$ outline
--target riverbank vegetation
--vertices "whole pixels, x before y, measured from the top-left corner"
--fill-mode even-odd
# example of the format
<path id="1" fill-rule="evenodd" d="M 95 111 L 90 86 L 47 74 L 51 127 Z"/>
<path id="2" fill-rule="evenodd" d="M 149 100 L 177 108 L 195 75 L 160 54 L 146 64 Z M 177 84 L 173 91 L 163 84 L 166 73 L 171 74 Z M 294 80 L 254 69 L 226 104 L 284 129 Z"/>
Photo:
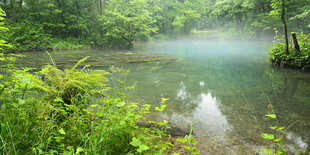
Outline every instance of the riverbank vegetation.
<path id="1" fill-rule="evenodd" d="M 273 41 L 273 45 L 270 50 L 267 54 L 269 57 L 269 61 L 275 64 L 282 66 L 286 66 L 299 68 L 304 69 L 309 69 L 310 67 L 310 40 L 309 36 L 310 34 L 306 35 L 302 33 L 297 34 L 298 45 L 298 49 L 295 48 L 290 45 L 288 47 L 288 53 L 285 52 L 285 44 L 282 39 L 280 39 L 276 32 L 275 40 Z"/>
<path id="2" fill-rule="evenodd" d="M 170 128 L 165 121 L 160 120 L 160 113 L 166 109 L 168 99 L 163 98 L 159 107 L 155 107 L 155 111 L 158 111 L 158 117 L 157 121 L 149 121 L 145 117 L 150 111 L 150 105 L 139 105 L 135 103 L 127 101 L 125 91 L 134 87 L 126 87 L 123 81 L 128 71 L 123 69 L 113 69 L 119 77 L 119 79 L 114 79 L 116 87 L 113 89 L 107 85 L 108 80 L 105 76 L 110 74 L 103 70 L 93 70 L 86 68 L 88 66 L 80 67 L 87 57 L 81 60 L 73 67 L 68 69 L 62 70 L 57 69 L 55 63 L 51 58 L 51 65 L 47 65 L 37 72 L 32 72 L 31 68 L 17 69 L 10 63 L 20 55 L 11 55 L 2 58 L 7 65 L 6 74 L 1 74 L 0 91 L 1 100 L 0 114 L 0 149 L 2 154 L 167 154 L 174 153 L 169 149 L 173 147 L 171 136 L 166 131 Z M 199 154 L 198 150 L 193 147 L 189 152 L 196 151 L 192 154 Z"/>
<path id="3" fill-rule="evenodd" d="M 310 50 L 308 47 L 310 47 L 310 43 L 307 35 L 304 35 L 302 29 L 299 35 L 298 33 L 299 37 L 297 40 L 296 34 L 295 32 L 291 32 L 290 35 L 290 43 L 289 45 L 288 32 L 288 28 L 287 24 L 286 19 L 287 10 L 289 5 L 287 0 L 284 0 L 280 1 L 272 1 L 272 7 L 274 10 L 269 14 L 272 15 L 279 16 L 282 22 L 283 32 L 283 42 L 278 36 L 278 32 L 276 29 L 275 38 L 274 45 L 273 45 L 268 54 L 269 55 L 269 59 L 272 63 L 277 64 L 283 66 L 297 67 L 300 68 L 305 69 L 309 68 L 310 60 L 309 58 Z M 310 10 L 308 7 L 306 11 L 300 14 L 290 18 L 290 20 L 294 20 L 302 18 L 310 18 L 308 17 L 307 17 Z M 297 43 L 299 39 L 300 43 Z M 310 27 L 310 25 L 307 26 Z"/>
<path id="4" fill-rule="evenodd" d="M 166 109 L 168 99 L 163 98 L 159 107 L 155 107 L 155 111 L 158 111 L 158 119 L 155 121 L 150 121 L 145 118 L 146 114 L 150 112 L 150 105 L 139 105 L 135 103 L 127 101 L 125 91 L 132 88 L 125 85 L 122 76 L 126 76 L 127 70 L 119 69 L 114 69 L 119 76 L 113 89 L 107 85 L 109 80 L 106 77 L 109 73 L 103 70 L 93 70 L 81 64 L 89 57 L 86 57 L 77 62 L 72 68 L 61 70 L 57 68 L 55 63 L 48 52 L 47 53 L 50 57 L 51 63 L 36 73 L 32 68 L 25 67 L 18 69 L 11 63 L 23 55 L 10 54 L 6 55 L 1 52 L 1 62 L 5 68 L 0 75 L 0 152 L 3 154 L 169 154 L 178 154 L 170 150 L 173 146 L 171 137 L 166 131 L 170 128 L 167 124 L 167 122 L 160 119 L 160 113 Z M 194 154 L 199 154 L 198 149 L 192 148 L 189 153 Z M 0 39 L 1 43 L 0 47 L 10 46 Z M 4 13 L 0 8 L 0 16 L 2 21 Z M 7 30 L 0 22 L 0 30 Z"/>
<path id="5" fill-rule="evenodd" d="M 54 49 L 71 49 L 100 46 L 109 48 L 114 47 L 133 48 L 133 41 L 169 38 L 174 37 L 178 34 L 189 34 L 192 30 L 197 31 L 219 31 L 229 32 L 229 36 L 242 37 L 256 37 L 274 34 L 274 28 L 277 28 L 283 34 L 285 30 L 282 31 L 282 23 L 284 18 L 288 32 L 299 32 L 309 33 L 308 27 L 310 19 L 309 15 L 310 4 L 309 0 L 283 1 L 284 9 L 282 9 L 282 1 L 278 0 L 248 0 L 244 1 L 226 0 L 215 0 L 217 1 L 205 0 L 136 0 L 127 1 L 121 0 L 98 0 L 94 1 L 82 0 L 55 0 L 51 1 L 47 0 L 14 0 L 10 1 L 6 0 L 0 0 L 0 7 L 7 13 L 6 26 L 10 29 L 6 34 L 0 33 L 12 46 L 5 51 L 24 51 Z"/>
<path id="6" fill-rule="evenodd" d="M 104 75 L 109 74 L 105 71 L 91 70 L 86 66 L 81 69 L 77 69 L 81 63 L 88 58 L 84 58 L 77 63 L 73 68 L 63 71 L 56 68 L 54 62 L 34 74 L 30 73 L 31 69 L 27 68 L 20 70 L 15 68 L 9 62 L 6 75 L 1 75 L 0 91 L 1 99 L 0 119 L 1 123 L 0 130 L 0 149 L 3 154 L 96 154 L 132 154 L 159 153 L 166 154 L 173 145 L 169 136 L 165 131 L 169 128 L 166 122 L 159 121 L 153 122 L 151 127 L 144 127 L 143 123 L 148 121 L 145 118 L 145 114 L 149 113 L 150 106 L 146 105 L 140 106 L 136 103 L 127 102 L 121 90 L 126 88 L 115 88 L 115 96 L 108 94 L 108 88 L 105 84 L 108 82 Z M 161 107 L 154 107 L 158 111 L 163 111 L 167 105 L 165 103 L 167 99 L 162 99 Z M 7 57 L 6 60 L 12 60 L 14 57 Z"/>

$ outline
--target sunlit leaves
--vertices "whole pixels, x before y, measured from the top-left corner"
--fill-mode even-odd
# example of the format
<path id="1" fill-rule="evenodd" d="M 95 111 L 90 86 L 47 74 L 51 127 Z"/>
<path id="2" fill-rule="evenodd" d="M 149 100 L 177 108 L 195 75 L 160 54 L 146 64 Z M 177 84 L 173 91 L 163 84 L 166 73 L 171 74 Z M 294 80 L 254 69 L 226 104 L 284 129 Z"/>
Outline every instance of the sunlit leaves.
<path id="1" fill-rule="evenodd" d="M 76 154 L 82 153 L 84 150 L 82 147 L 78 147 L 76 150 Z"/>
<path id="2" fill-rule="evenodd" d="M 120 108 L 125 106 L 127 104 L 124 102 L 119 102 L 115 105 L 118 107 L 120 107 Z"/>
<path id="3" fill-rule="evenodd" d="M 149 149 L 149 147 L 147 145 L 143 144 L 142 143 L 140 140 L 134 137 L 133 137 L 131 142 L 130 143 L 132 146 L 139 147 L 137 151 L 140 153 L 143 151 L 145 151 Z"/>
<path id="4" fill-rule="evenodd" d="M 192 134 L 192 129 L 190 129 L 190 134 L 185 136 L 185 137 L 181 139 L 182 138 L 178 138 L 177 141 L 184 144 L 183 147 L 187 150 L 188 150 L 190 154 L 200 154 L 200 152 L 196 147 L 195 145 L 199 144 L 198 143 L 198 141 L 194 140 L 194 138 Z"/>
<path id="5" fill-rule="evenodd" d="M 272 150 L 264 149 L 263 148 L 264 152 L 264 153 L 269 154 L 273 154 L 273 151 Z"/>
<path id="6" fill-rule="evenodd" d="M 273 119 L 276 119 L 276 115 L 274 114 L 266 114 L 268 115 L 264 115 Z"/>
<path id="7" fill-rule="evenodd" d="M 66 133 L 62 127 L 60 130 L 58 130 L 60 134 L 65 135 Z"/>
<path id="8" fill-rule="evenodd" d="M 0 7 L 0 31 L 7 31 L 8 29 L 2 25 L 4 25 L 3 19 L 4 21 L 5 13 Z M 5 47 L 9 47 L 11 46 L 7 44 L 6 41 L 0 38 L 0 50 L 4 50 L 3 49 L 2 47 L 7 46 Z M 0 57 L 0 61 L 4 61 L 3 56 L 1 59 Z"/>
<path id="9" fill-rule="evenodd" d="M 272 140 L 274 139 L 274 135 L 263 133 L 262 132 L 262 136 L 261 134 L 262 138 Z"/>
<path id="10" fill-rule="evenodd" d="M 141 153 L 143 151 L 145 151 L 149 149 L 149 147 L 147 145 L 143 144 L 141 145 L 140 145 L 137 151 Z"/>

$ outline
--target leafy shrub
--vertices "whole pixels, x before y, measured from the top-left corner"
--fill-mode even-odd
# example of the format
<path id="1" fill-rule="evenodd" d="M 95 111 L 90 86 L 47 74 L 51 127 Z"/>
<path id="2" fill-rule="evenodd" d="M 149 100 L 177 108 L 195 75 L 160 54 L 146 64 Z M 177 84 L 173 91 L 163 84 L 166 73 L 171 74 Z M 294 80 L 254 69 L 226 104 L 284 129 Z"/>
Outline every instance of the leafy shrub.
<path id="1" fill-rule="evenodd" d="M 72 38 L 64 39 L 55 39 L 57 38 L 53 39 L 51 47 L 54 50 L 65 50 L 82 49 L 86 49 L 90 48 L 89 45 L 82 43 L 81 42 L 79 39 Z"/>
<path id="2" fill-rule="evenodd" d="M 51 35 L 46 33 L 44 30 L 42 25 L 34 23 L 31 23 L 27 21 L 24 21 L 19 23 L 14 24 L 10 24 L 8 33 L 4 34 L 5 38 L 8 42 L 8 43 L 12 44 L 12 47 L 7 50 L 14 51 L 22 51 L 37 50 L 41 50 L 50 49 Z"/>
<path id="3" fill-rule="evenodd" d="M 300 52 L 296 53 L 291 50 L 289 50 L 289 55 L 285 54 L 283 39 L 280 39 L 276 30 L 276 35 L 273 42 L 274 43 L 270 50 L 267 54 L 269 57 L 268 61 L 269 61 L 276 64 L 283 65 L 293 66 L 304 69 L 310 67 L 310 44 L 309 35 L 310 34 L 306 35 L 302 33 L 297 34 L 300 48 Z"/>

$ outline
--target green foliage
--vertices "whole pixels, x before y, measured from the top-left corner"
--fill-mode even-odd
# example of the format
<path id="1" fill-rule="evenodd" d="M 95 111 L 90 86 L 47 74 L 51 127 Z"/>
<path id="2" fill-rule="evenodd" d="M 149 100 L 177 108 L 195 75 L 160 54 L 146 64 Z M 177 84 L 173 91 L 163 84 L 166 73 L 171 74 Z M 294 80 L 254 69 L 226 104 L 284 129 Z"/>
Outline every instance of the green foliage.
<path id="1" fill-rule="evenodd" d="M 271 103 L 268 107 L 270 108 L 270 114 L 264 115 L 274 120 L 276 124 L 275 126 L 270 126 L 270 128 L 273 132 L 273 134 L 262 133 L 262 138 L 267 140 L 268 142 L 269 140 L 272 144 L 272 149 L 263 149 L 264 151 L 264 153 L 268 154 L 283 155 L 288 154 L 289 150 L 288 146 L 285 143 L 284 137 L 285 135 L 285 128 L 283 127 L 279 127 L 279 124 L 276 119 L 276 114 L 275 116 L 274 111 L 272 106 Z"/>
<path id="2" fill-rule="evenodd" d="M 1 55 L 1 61 L 7 62 L 7 67 L 0 77 L 0 151 L 4 154 L 167 154 L 173 145 L 169 142 L 170 136 L 165 132 L 168 127 L 166 122 L 151 122 L 152 126 L 148 128 L 141 125 L 147 121 L 144 114 L 149 113 L 150 105 L 144 105 L 140 108 L 137 103 L 127 102 L 125 95 L 127 95 L 122 91 L 134 87 L 127 87 L 125 83 L 118 78 L 119 86 L 114 89 L 122 89 L 112 96 L 107 92 L 107 86 L 104 84 L 108 81 L 105 75 L 110 74 L 105 71 L 87 69 L 88 66 L 79 67 L 88 57 L 80 60 L 76 65 L 69 69 L 61 70 L 57 69 L 55 63 L 48 52 L 52 65 L 47 65 L 37 72 L 38 76 L 34 74 L 32 69 L 27 68 L 17 69 L 11 64 L 21 55 L 10 54 L 6 56 Z M 160 112 L 165 111 L 167 99 L 162 99 L 161 106 L 154 109 Z M 115 69 L 124 74 L 122 79 L 126 78 L 128 71 L 120 69 Z"/>
<path id="3" fill-rule="evenodd" d="M 108 8 L 105 13 L 103 26 L 103 30 L 107 37 L 112 37 L 113 39 L 126 41 L 126 46 L 132 48 L 132 41 L 137 38 L 144 38 L 148 36 L 152 33 L 156 32 L 157 29 L 150 26 L 155 22 L 151 17 L 152 13 L 148 8 L 150 7 L 145 0 L 134 0 L 130 1 L 116 0 L 111 0 L 108 4 Z M 107 46 L 112 46 L 111 44 Z"/>
<path id="4" fill-rule="evenodd" d="M 134 85 L 130 86 L 127 86 L 127 77 L 130 71 L 129 69 L 126 69 L 122 67 L 119 67 L 111 66 L 109 70 L 111 71 L 112 75 L 111 82 L 110 82 L 112 87 L 114 88 L 114 96 L 120 98 L 121 100 L 126 102 L 128 97 L 129 97 L 128 90 L 134 89 Z"/>
<path id="5" fill-rule="evenodd" d="M 191 0 L 98 0 L 94 1 L 84 0 L 59 0 L 55 1 L 43 0 L 38 1 L 34 0 L 23 0 L 19 1 L 3 1 L 0 5 L 8 14 L 8 26 L 10 30 L 9 34 L 4 35 L 7 41 L 14 46 L 10 48 L 10 51 L 23 51 L 53 49 L 72 49 L 97 46 L 112 47 L 121 47 L 132 48 L 134 41 L 141 40 L 149 40 L 152 38 L 161 38 L 166 39 L 184 33 L 190 33 L 193 29 L 198 30 L 222 30 L 229 33 L 229 35 L 238 36 L 253 37 L 272 33 L 274 28 L 279 29 L 282 25 L 278 15 L 281 8 L 282 0 Z M 301 32 L 308 32 L 308 28 L 310 20 L 309 12 L 310 6 L 309 0 L 297 1 L 290 3 L 285 0 L 286 8 L 286 17 L 292 19 L 288 21 L 288 27 L 294 31 Z"/>
<path id="6" fill-rule="evenodd" d="M 4 30 L 4 32 L 8 30 L 7 28 L 3 26 L 4 24 L 5 23 L 1 21 L 3 21 L 5 16 L 5 12 L 0 8 L 0 35 Z M 4 50 L 3 49 L 4 46 L 9 47 L 11 46 L 5 43 L 7 42 L 1 37 L 0 40 L 0 50 Z M 2 58 L 3 56 L 4 55 L 0 55 Z"/>
<path id="7" fill-rule="evenodd" d="M 191 0 L 187 0 L 182 3 L 183 2 L 177 2 L 174 7 L 177 11 L 178 15 L 177 13 L 176 19 L 172 24 L 178 32 L 179 31 L 189 33 L 194 26 L 196 26 L 196 23 L 199 18 L 200 18 L 202 13 L 204 13 L 203 8 L 203 2 L 199 0 L 198 1 L 196 0 L 195 1 Z"/>
<path id="8" fill-rule="evenodd" d="M 268 108 L 268 114 L 265 115 L 267 118 L 272 119 L 273 123 L 271 125 L 269 121 L 267 124 L 269 125 L 269 131 L 273 133 L 271 134 L 270 134 L 265 131 L 263 131 L 255 115 L 253 110 L 247 100 L 242 90 L 241 91 L 246 103 L 249 107 L 250 110 L 252 114 L 253 119 L 256 121 L 257 125 L 260 130 L 261 134 L 261 138 L 262 138 L 268 142 L 266 147 L 263 150 L 265 154 L 283 155 L 290 154 L 289 146 L 286 144 L 286 140 L 285 138 L 286 134 L 286 130 L 288 130 L 293 124 L 285 128 L 286 127 L 281 127 L 280 124 L 277 119 L 277 116 L 271 103 L 268 96 L 266 96 L 267 99 L 269 103 Z M 299 150 L 294 153 L 296 154 L 301 154 L 299 153 L 305 154 L 307 150 L 301 151 Z M 260 154 L 262 154 L 261 151 L 256 151 Z M 265 95 L 264 92 L 263 95 Z"/>
<path id="9" fill-rule="evenodd" d="M 12 51 L 15 50 L 19 51 L 40 50 L 44 50 L 50 48 L 51 36 L 52 35 L 46 34 L 41 25 L 38 25 L 30 23 L 26 21 L 13 25 L 15 26 L 10 26 L 10 31 L 7 32 L 9 33 L 6 33 L 5 37 L 8 42 L 14 46 L 8 49 Z"/>
<path id="10" fill-rule="evenodd" d="M 49 86 L 48 100 L 58 102 L 62 102 L 69 105 L 76 104 L 80 104 L 80 106 L 85 106 L 89 105 L 90 96 L 98 95 L 102 95 L 106 89 L 103 83 L 109 81 L 103 75 L 109 74 L 104 71 L 87 69 L 87 65 L 81 69 L 77 69 L 78 66 L 85 61 L 89 57 L 85 57 L 85 58 L 79 61 L 73 68 L 62 71 L 56 68 L 55 65 L 48 65 L 38 73 L 42 75 L 43 79 Z"/>
<path id="11" fill-rule="evenodd" d="M 8 63 L 7 68 L 4 75 L 2 73 L 0 76 L 0 100 L 2 103 L 0 109 L 1 113 L 0 118 L 1 127 L 0 125 L 1 152 L 8 154 L 15 154 L 20 153 L 20 150 L 25 151 L 25 152 L 30 151 L 34 144 L 33 141 L 39 141 L 40 137 L 35 127 L 39 122 L 38 118 L 39 116 L 40 106 L 34 97 L 40 92 L 46 90 L 42 81 L 38 77 L 28 72 L 32 69 L 25 68 L 21 70 L 15 69 L 11 62 L 16 60 L 17 55 L 12 55 L 12 54 L 5 57 L 5 61 Z"/>
<path id="12" fill-rule="evenodd" d="M 285 54 L 283 40 L 279 38 L 279 37 L 276 30 L 276 35 L 273 42 L 274 43 L 270 50 L 267 54 L 270 58 L 268 60 L 273 63 L 278 64 L 293 66 L 305 69 L 310 67 L 310 56 L 309 58 L 310 52 L 310 45 L 309 34 L 307 35 L 300 33 L 297 34 L 297 40 L 298 38 L 300 48 L 300 52 L 294 52 L 290 50 L 288 55 Z"/>
<path id="13" fill-rule="evenodd" d="M 258 33 L 262 31 L 263 32 L 269 33 L 273 33 L 275 27 L 276 28 L 280 28 L 282 26 L 279 17 L 273 14 L 274 15 L 271 15 L 266 13 L 264 14 L 260 14 L 258 15 L 258 19 L 251 24 L 252 28 L 254 32 L 252 33 Z"/>
<path id="14" fill-rule="evenodd" d="M 295 16 L 290 18 L 290 20 L 298 19 L 307 17 L 308 15 L 309 17 L 310 9 L 308 10 L 307 10 L 304 12 Z"/>
<path id="15" fill-rule="evenodd" d="M 85 46 L 126 47 L 132 48 L 134 40 L 149 40 L 159 32 L 163 35 L 182 32 L 189 33 L 193 28 L 197 27 L 200 16 L 206 12 L 203 0 L 188 0 L 183 1 L 165 0 L 158 0 L 154 1 L 146 0 L 133 0 L 129 1 L 119 0 L 102 0 L 98 1 L 78 0 L 54 1 L 42 0 L 38 1 L 32 0 L 22 0 L 20 4 L 14 1 L 4 2 L 0 4 L 8 14 L 10 32 L 5 35 L 8 42 L 14 45 L 9 51 L 24 51 L 54 49 L 71 49 L 80 48 L 80 45 Z"/>
<path id="16" fill-rule="evenodd" d="M 81 42 L 80 39 L 70 38 L 65 39 L 67 40 L 59 39 L 53 39 L 51 47 L 51 49 L 56 50 L 67 50 L 84 49 L 89 49 L 90 47 L 90 46 L 86 44 Z"/>
<path id="17" fill-rule="evenodd" d="M 193 29 L 198 30 L 222 30 L 229 33 L 229 35 L 238 36 L 253 37 L 272 33 L 274 28 L 279 29 L 282 25 L 278 15 L 281 8 L 282 1 L 278 0 L 200 0 L 133 0 L 129 1 L 121 0 L 99 0 L 95 1 L 81 0 L 52 1 L 44 0 L 37 1 L 33 0 L 21 0 L 19 4 L 17 1 L 4 1 L 0 6 L 8 13 L 8 26 L 10 30 L 9 34 L 4 35 L 7 41 L 14 46 L 10 48 L 10 51 L 23 51 L 53 49 L 72 49 L 97 46 L 102 46 L 110 48 L 119 47 L 133 48 L 134 41 L 145 40 L 149 40 L 153 38 L 165 39 L 185 33 L 190 33 Z M 302 32 L 308 32 L 310 18 L 309 13 L 310 6 L 309 0 L 299 1 L 289 3 L 285 0 L 286 8 L 286 17 L 292 19 L 288 21 L 288 27 L 294 31 Z"/>
<path id="18" fill-rule="evenodd" d="M 6 75 L 1 75 L 0 92 L 2 104 L 0 110 L 0 151 L 6 154 L 100 154 L 167 154 L 173 145 L 169 142 L 170 136 L 165 132 L 168 129 L 167 122 L 157 122 L 151 121 L 152 127 L 144 127 L 143 124 L 148 122 L 144 115 L 149 112 L 150 105 L 144 105 L 139 107 L 137 103 L 127 102 L 122 95 L 126 95 L 120 91 L 113 91 L 120 94 L 112 96 L 107 93 L 107 88 L 105 84 L 108 80 L 103 76 L 109 74 L 105 71 L 90 70 L 86 67 L 78 68 L 87 58 L 87 56 L 71 68 L 63 71 L 56 68 L 55 62 L 51 59 L 53 65 L 48 65 L 38 72 L 39 77 L 30 73 L 31 69 L 24 68 L 23 70 L 15 69 L 11 63 Z M 165 111 L 167 99 L 162 99 L 161 106 L 154 109 L 160 112 Z M 120 73 L 122 69 L 117 69 Z M 121 87 L 125 86 L 123 82 Z"/>
<path id="19" fill-rule="evenodd" d="M 7 62 L 7 67 L 0 76 L 0 151 L 4 154 L 100 154 L 142 154 L 147 153 L 152 154 L 156 153 L 162 154 L 174 145 L 161 139 L 164 137 L 170 138 L 165 132 L 165 129 L 169 128 L 165 122 L 154 122 L 155 126 L 148 128 L 138 125 L 146 121 L 144 115 L 149 112 L 150 105 L 144 105 L 140 108 L 137 103 L 127 102 L 124 97 L 123 88 L 127 89 L 125 83 L 118 79 L 120 91 L 115 91 L 117 97 L 108 95 L 105 83 L 109 80 L 104 76 L 110 73 L 104 71 L 87 69 L 88 65 L 80 68 L 80 66 L 88 57 L 80 60 L 76 65 L 69 69 L 61 70 L 57 69 L 55 63 L 48 52 L 52 65 L 45 66 L 42 70 L 37 73 L 40 76 L 30 73 L 33 69 L 26 68 L 17 70 L 11 62 L 15 61 L 21 55 L 9 54 L 6 57 L 2 52 L 1 61 Z M 159 108 L 160 113 L 165 109 L 166 105 Z M 165 104 L 167 99 L 163 99 L 161 104 Z M 125 77 L 129 71 L 125 71 Z M 115 69 L 121 72 L 121 69 Z"/>
<path id="20" fill-rule="evenodd" d="M 194 146 L 197 145 L 198 142 L 194 140 L 194 138 L 192 134 L 192 129 L 190 129 L 190 134 L 185 136 L 183 139 L 178 138 L 177 141 L 183 143 L 184 145 L 183 147 L 188 151 L 190 155 L 195 154 L 193 155 L 200 154 L 200 151 Z"/>

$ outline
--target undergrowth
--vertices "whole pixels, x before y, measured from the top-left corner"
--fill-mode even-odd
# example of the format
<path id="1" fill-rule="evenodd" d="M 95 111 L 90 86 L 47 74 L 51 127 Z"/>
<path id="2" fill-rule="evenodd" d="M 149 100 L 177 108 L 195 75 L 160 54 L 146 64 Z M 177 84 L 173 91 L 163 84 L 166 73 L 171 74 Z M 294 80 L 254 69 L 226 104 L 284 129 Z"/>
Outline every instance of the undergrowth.
<path id="1" fill-rule="evenodd" d="M 65 40 L 63 39 L 55 39 L 52 41 L 51 42 L 51 46 L 50 48 L 54 50 L 66 50 L 83 49 L 90 49 L 91 47 L 91 45 L 87 45 L 86 43 L 79 43 L 81 42 L 77 39 L 76 39 L 69 38 Z"/>
<path id="2" fill-rule="evenodd" d="M 51 64 L 44 67 L 39 72 L 31 73 L 32 69 L 26 68 L 20 70 L 15 68 L 8 61 L 8 68 L 6 74 L 1 75 L 0 92 L 2 104 L 0 110 L 0 152 L 3 154 L 110 154 L 170 154 L 169 148 L 173 147 L 170 135 L 165 132 L 169 127 L 166 122 L 156 121 L 158 122 L 145 120 L 145 114 L 149 113 L 150 105 L 145 104 L 141 106 L 137 103 L 127 101 L 125 95 L 124 90 L 126 89 L 123 81 L 116 79 L 120 84 L 116 88 L 115 93 L 108 93 L 110 88 L 106 86 L 108 80 L 104 75 L 110 74 L 102 70 L 93 70 L 86 68 L 88 66 L 80 67 L 83 62 L 88 58 L 86 57 L 78 62 L 75 66 L 69 69 L 61 70 L 56 68 L 53 59 Z M 167 99 L 163 98 L 159 107 L 154 107 L 160 117 L 161 112 L 165 110 Z M 151 127 L 143 127 L 143 123 L 151 124 Z M 123 72 L 125 70 L 119 69 L 115 69 L 119 72 Z"/>
<path id="3" fill-rule="evenodd" d="M 268 57 L 270 58 L 267 60 L 275 64 L 296 67 L 303 69 L 307 69 L 310 68 L 310 34 L 306 35 L 302 33 L 298 33 L 297 35 L 297 39 L 299 44 L 300 50 L 300 52 L 293 52 L 290 47 L 289 50 L 289 54 L 285 54 L 285 52 L 284 47 L 285 47 L 283 39 L 278 36 L 278 31 L 275 31 L 276 34 L 274 38 L 273 45 L 267 54 Z"/>

